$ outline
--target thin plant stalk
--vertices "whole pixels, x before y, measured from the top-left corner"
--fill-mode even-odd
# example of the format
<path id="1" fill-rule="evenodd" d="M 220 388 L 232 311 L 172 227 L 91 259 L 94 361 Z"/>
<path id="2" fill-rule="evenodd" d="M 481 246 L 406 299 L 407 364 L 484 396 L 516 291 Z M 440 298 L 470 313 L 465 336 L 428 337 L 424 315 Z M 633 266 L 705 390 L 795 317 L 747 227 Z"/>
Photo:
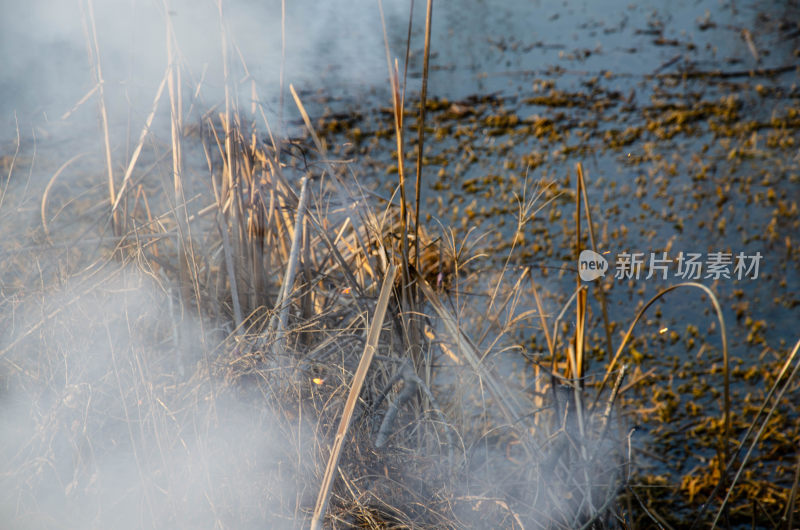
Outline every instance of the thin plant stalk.
<path id="1" fill-rule="evenodd" d="M 234 325 L 237 330 L 241 329 L 243 318 L 239 296 L 234 264 L 227 223 L 224 222 L 224 216 L 219 211 L 218 220 L 218 226 L 221 234 L 226 267 L 228 273 L 234 316 Z"/>
<path id="2" fill-rule="evenodd" d="M 287 326 L 290 295 L 294 284 L 299 259 L 306 205 L 308 201 L 308 184 L 309 180 L 308 176 L 304 176 L 301 181 L 301 192 L 294 225 L 294 230 L 293 239 L 288 262 L 277 307 L 278 312 L 277 325 L 277 333 L 279 348 L 283 343 L 284 333 Z M 274 327 L 272 322 L 270 328 Z"/>
<path id="3" fill-rule="evenodd" d="M 86 153 L 79 153 L 62 164 L 53 175 L 46 186 L 42 196 L 40 211 L 41 218 L 45 239 L 51 244 L 53 243 L 51 239 L 46 214 L 47 204 L 50 191 L 55 182 L 64 170 L 79 159 L 86 155 Z"/>
<path id="4" fill-rule="evenodd" d="M 769 420 L 783 397 L 783 396 L 800 369 L 800 362 L 798 362 L 778 394 L 772 406 L 764 419 L 758 432 L 749 447 L 736 474 L 727 490 L 726 495 L 712 523 L 712 529 L 715 528 L 720 518 L 726 509 L 727 503 L 732 493 L 734 487 L 740 478 L 745 466 L 751 455 L 757 443 L 763 434 L 769 422 Z M 785 372 L 785 369 L 794 358 L 800 346 L 800 340 L 795 345 L 789 359 L 776 382 L 776 386 Z"/>
<path id="5" fill-rule="evenodd" d="M 747 430 L 742 438 L 742 442 L 738 444 L 738 447 L 727 464 L 728 466 L 727 470 L 729 471 L 744 445 L 744 443 L 749 437 L 755 426 L 757 420 L 764 411 L 772 396 L 775 392 L 779 383 L 783 378 L 798 352 L 800 345 L 800 341 L 798 341 L 781 369 L 773 384 L 762 403 L 761 407 L 755 415 Z M 722 485 L 720 480 L 709 496 L 709 500 L 702 506 L 696 515 L 691 528 L 695 527 L 708 507 L 712 499 L 715 497 Z"/>
<path id="6" fill-rule="evenodd" d="M 785 529 L 790 530 L 793 526 L 793 522 L 795 507 L 798 496 L 798 487 L 800 484 L 800 453 L 797 454 L 797 462 L 795 468 L 795 475 L 792 487 L 789 496 L 789 502 L 788 502 L 784 513 L 782 519 L 785 523 Z"/>
<path id="7" fill-rule="evenodd" d="M 586 189 L 584 174 L 582 164 L 579 162 L 576 167 L 576 170 L 582 193 L 584 208 L 584 212 L 586 216 L 591 245 L 594 252 L 598 251 L 595 238 L 594 226 L 591 215 L 591 210 Z M 595 292 L 600 302 L 606 338 L 607 355 L 612 356 L 613 348 L 612 334 L 608 315 L 606 295 L 601 283 L 598 283 Z"/>
<path id="8" fill-rule="evenodd" d="M 401 313 L 401 318 L 406 348 L 410 352 L 416 368 L 419 368 L 420 342 L 416 319 L 407 315 L 417 312 L 413 305 L 414 297 L 411 292 L 412 287 L 408 241 L 409 229 L 408 201 L 406 193 L 406 185 L 404 145 L 404 95 L 400 94 L 399 79 L 399 68 L 396 60 L 393 68 L 391 60 L 382 2 L 378 1 L 382 26 L 387 63 L 392 94 L 398 167 L 398 183 L 400 190 L 401 242 L 401 274 L 400 299 L 402 307 L 408 310 Z"/>
<path id="9" fill-rule="evenodd" d="M 104 92 L 104 80 L 102 72 L 101 60 L 94 13 L 93 0 L 87 0 L 88 13 L 90 24 L 92 43 L 94 51 L 95 67 L 95 72 L 98 89 L 98 96 L 100 104 L 101 121 L 103 130 L 104 142 L 104 151 L 107 169 L 108 186 L 110 202 L 110 205 L 114 205 L 116 201 L 116 196 L 113 166 L 111 152 L 110 138 L 108 116 Z M 112 224 L 116 233 L 119 229 L 116 214 L 112 214 Z"/>
<path id="10" fill-rule="evenodd" d="M 147 116 L 138 141 L 127 168 L 120 188 L 112 207 L 112 216 L 116 211 L 118 206 L 126 190 L 144 144 L 145 139 L 150 131 L 163 91 L 170 74 L 170 67 L 168 66 L 156 93 L 150 114 Z"/>
<path id="11" fill-rule="evenodd" d="M 636 323 L 641 319 L 645 312 L 652 304 L 670 291 L 683 287 L 687 287 L 700 289 L 708 295 L 716 312 L 720 326 L 723 355 L 724 396 L 723 401 L 723 431 L 720 450 L 720 472 L 721 480 L 725 483 L 726 469 L 726 463 L 728 459 L 728 445 L 731 431 L 730 400 L 730 380 L 729 357 L 725 324 L 721 308 L 715 294 L 706 286 L 696 282 L 685 282 L 665 288 L 649 300 L 639 311 L 630 325 L 614 356 L 606 368 L 605 374 L 598 388 L 594 403 L 596 403 L 627 343 L 631 337 Z"/>
<path id="12" fill-rule="evenodd" d="M 423 70 L 420 103 L 420 115 L 418 127 L 417 163 L 416 172 L 415 195 L 415 216 L 414 231 L 415 237 L 414 241 L 415 249 L 415 269 L 420 270 L 419 226 L 420 214 L 420 203 L 421 175 L 423 163 L 424 151 L 424 130 L 428 79 L 430 52 L 431 29 L 432 19 L 433 0 L 428 0 L 427 5 L 424 50 Z"/>
<path id="13" fill-rule="evenodd" d="M 285 133 L 284 118 L 284 104 L 285 82 L 286 47 L 286 28 L 285 24 L 286 20 L 286 0 L 281 0 L 281 55 L 279 77 L 279 119 L 278 124 L 281 134 Z M 280 155 L 280 151 L 276 151 L 276 156 Z"/>

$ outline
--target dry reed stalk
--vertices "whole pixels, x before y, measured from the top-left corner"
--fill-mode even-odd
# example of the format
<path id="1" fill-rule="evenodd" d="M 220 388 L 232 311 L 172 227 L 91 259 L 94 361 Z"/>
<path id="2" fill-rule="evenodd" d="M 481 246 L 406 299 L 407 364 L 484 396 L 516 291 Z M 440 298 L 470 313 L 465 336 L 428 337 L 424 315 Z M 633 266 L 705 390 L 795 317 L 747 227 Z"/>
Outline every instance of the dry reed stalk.
<path id="1" fill-rule="evenodd" d="M 94 51 L 94 66 L 99 98 L 104 141 L 104 151 L 107 170 L 109 197 L 110 199 L 109 204 L 112 205 L 116 202 L 116 197 L 113 166 L 111 151 L 111 147 L 107 109 L 105 101 L 104 88 L 104 82 L 102 71 L 101 60 L 94 13 L 93 0 L 87 0 L 88 13 L 90 25 L 92 44 Z M 115 235 L 119 235 L 120 228 L 118 224 L 116 213 L 111 216 L 113 230 L 115 231 Z"/>
<path id="2" fill-rule="evenodd" d="M 376 349 L 393 285 L 396 272 L 396 267 L 393 263 L 389 268 L 384 279 L 363 352 L 350 389 L 341 417 L 316 503 L 311 525 L 312 530 L 321 528 L 329 499 L 342 448 L 359 395 Z"/>
<path id="3" fill-rule="evenodd" d="M 150 113 L 145 120 L 145 124 L 140 134 L 139 139 L 132 155 L 124 176 L 123 181 L 112 207 L 112 215 L 114 214 L 129 184 L 129 181 L 135 167 L 144 144 L 145 139 L 150 130 L 155 115 L 165 86 L 170 74 L 170 67 L 168 66 L 156 93 Z"/>
<path id="4" fill-rule="evenodd" d="M 220 23 L 220 33 L 223 69 L 223 78 L 225 106 L 223 124 L 225 135 L 225 148 L 223 152 L 223 160 L 225 161 L 223 175 L 223 198 L 229 191 L 234 189 L 235 183 L 234 181 L 236 172 L 234 166 L 232 129 L 231 116 L 230 70 L 228 55 L 228 47 L 227 34 L 224 22 L 222 0 L 217 1 Z"/>
<path id="5" fill-rule="evenodd" d="M 574 342 L 576 353 L 576 358 L 572 358 L 571 374 L 576 380 L 576 385 L 580 385 L 580 379 L 582 375 L 582 370 L 583 330 L 583 320 L 585 312 L 585 292 L 582 286 L 580 275 L 577 271 L 575 277 L 578 293 L 578 297 L 576 303 L 576 313 Z M 576 207 L 575 214 L 576 238 L 575 247 L 575 263 L 578 263 L 582 245 L 581 236 L 581 187 L 582 180 L 576 177 L 576 186 L 575 203 Z"/>
<path id="6" fill-rule="evenodd" d="M 419 225 L 420 203 L 421 176 L 423 161 L 424 147 L 424 129 L 427 91 L 430 51 L 433 0 L 428 0 L 427 4 L 424 49 L 422 84 L 420 99 L 420 115 L 418 127 L 417 163 L 416 174 L 415 199 L 415 214 L 414 233 L 415 237 L 414 241 L 416 253 L 415 268 L 420 271 L 419 260 L 420 253 L 419 246 Z M 408 63 L 408 57 L 406 57 L 406 63 Z"/>
<path id="7" fill-rule="evenodd" d="M 552 339 L 554 348 L 554 352 L 557 351 L 557 347 L 559 344 L 559 324 L 566 314 L 571 305 L 577 298 L 579 294 L 584 288 L 583 286 L 579 286 L 571 295 L 564 305 L 559 313 L 553 321 Z M 566 363 L 566 367 L 562 378 L 568 378 L 570 367 L 570 361 L 565 354 Z M 556 369 L 557 361 L 558 363 L 556 356 L 552 356 L 552 372 L 557 373 Z"/>
<path id="8" fill-rule="evenodd" d="M 531 276 L 531 284 L 537 308 L 537 311 L 540 317 L 540 321 L 551 358 L 555 357 L 554 343 L 549 332 L 541 301 L 536 284 L 536 283 Z"/>
<path id="9" fill-rule="evenodd" d="M 284 115 L 285 76 L 286 50 L 286 29 L 285 25 L 286 19 L 286 4 L 285 0 L 281 0 L 281 55 L 279 77 L 279 119 L 278 123 L 281 133 L 285 132 Z"/>
<path id="10" fill-rule="evenodd" d="M 726 495 L 712 523 L 712 529 L 715 528 L 720 518 L 726 511 L 727 503 L 730 497 L 734 487 L 740 478 L 745 466 L 751 455 L 755 447 L 768 425 L 769 420 L 783 397 L 783 396 L 800 369 L 800 362 L 798 362 L 782 387 L 769 411 L 765 417 L 759 430 L 749 447 L 731 483 L 728 487 L 725 482 L 727 467 L 721 477 L 720 482 L 723 488 L 727 487 Z M 788 368 L 800 349 L 800 340 L 797 341 L 793 349 L 779 375 L 776 379 L 767 399 L 765 399 L 764 405 L 772 394 Z"/>
<path id="11" fill-rule="evenodd" d="M 576 171 L 582 193 L 585 214 L 587 219 L 590 241 L 593 251 L 598 253 L 595 237 L 594 225 L 592 219 L 590 206 L 586 189 L 583 167 L 579 161 L 576 166 Z M 612 334 L 608 316 L 606 295 L 601 283 L 596 283 L 595 295 L 600 301 L 606 339 L 607 355 L 610 357 L 613 351 Z"/>
<path id="12" fill-rule="evenodd" d="M 399 83 L 399 70 L 396 59 L 393 68 L 391 60 L 382 1 L 378 0 L 379 9 L 383 33 L 385 50 L 391 90 L 397 154 L 400 197 L 400 213 L 402 229 L 401 236 L 401 286 L 400 290 L 402 307 L 413 312 L 411 289 L 411 279 L 408 236 L 409 232 L 408 202 L 406 192 L 405 158 L 404 149 L 404 93 L 401 98 Z M 401 312 L 405 344 L 406 348 L 411 350 L 416 368 L 420 363 L 415 349 L 419 342 L 419 337 L 415 330 L 414 319 L 409 319 L 408 313 Z"/>
<path id="13" fill-rule="evenodd" d="M 79 153 L 62 164 L 53 175 L 46 186 L 42 196 L 40 211 L 42 225 L 46 240 L 51 244 L 53 243 L 50 236 L 46 215 L 46 211 L 49 193 L 56 180 L 64 170 L 79 159 L 86 155 L 86 153 Z"/>
<path id="14" fill-rule="evenodd" d="M 623 364 L 617 376 L 610 397 L 606 403 L 606 407 L 602 415 L 601 424 L 602 432 L 599 439 L 604 439 L 607 432 L 613 405 L 620 391 L 621 385 L 627 370 L 627 365 Z"/>
<path id="15" fill-rule="evenodd" d="M 582 380 L 583 374 L 583 359 L 585 336 L 586 290 L 582 288 L 582 281 L 578 272 L 575 276 L 578 290 L 578 294 L 576 302 L 576 313 L 574 343 L 575 349 L 575 358 L 571 358 L 572 363 L 571 374 L 575 378 L 576 400 L 576 405 L 578 405 L 579 395 L 579 388 L 583 386 Z M 576 233 L 575 264 L 579 261 L 579 257 L 582 249 L 581 214 L 582 185 L 583 181 L 579 176 L 576 180 L 576 209 L 575 213 Z M 578 412 L 579 418 L 582 413 L 579 407 Z"/>
<path id="16" fill-rule="evenodd" d="M 89 100 L 94 93 L 100 88 L 100 85 L 96 83 L 87 93 L 74 104 L 72 108 L 63 114 L 60 118 L 61 121 L 65 121 L 85 103 L 85 102 Z"/>
<path id="17" fill-rule="evenodd" d="M 222 213 L 218 213 L 218 220 L 217 224 L 222 238 L 224 257 L 229 281 L 233 308 L 235 329 L 240 329 L 243 322 L 241 306 L 239 299 L 238 286 L 236 278 L 235 270 L 227 223 L 223 222 L 224 217 Z"/>
<path id="18" fill-rule="evenodd" d="M 181 69 L 176 57 L 176 40 L 173 27 L 167 18 L 166 34 L 168 65 L 167 84 L 170 103 L 173 183 L 174 201 L 174 212 L 177 229 L 177 242 L 180 289 L 183 300 L 188 301 L 193 293 L 199 312 L 201 296 L 199 283 L 196 273 L 198 269 L 191 236 L 191 226 L 188 217 L 183 181 L 183 166 L 184 166 L 182 145 L 183 127 L 183 108 L 181 73 Z"/>
<path id="19" fill-rule="evenodd" d="M 798 492 L 800 489 L 800 452 L 797 453 L 797 462 L 795 468 L 795 474 L 793 484 L 789 496 L 789 501 L 786 506 L 784 513 L 782 514 L 781 521 L 785 524 L 784 528 L 787 530 L 794 529 L 793 522 L 795 507 L 798 497 Z"/>
<path id="20" fill-rule="evenodd" d="M 587 289 L 579 290 L 576 302 L 576 321 L 575 342 L 576 356 L 573 374 L 576 379 L 576 383 L 583 388 L 585 342 L 586 342 L 585 331 L 587 304 Z"/>

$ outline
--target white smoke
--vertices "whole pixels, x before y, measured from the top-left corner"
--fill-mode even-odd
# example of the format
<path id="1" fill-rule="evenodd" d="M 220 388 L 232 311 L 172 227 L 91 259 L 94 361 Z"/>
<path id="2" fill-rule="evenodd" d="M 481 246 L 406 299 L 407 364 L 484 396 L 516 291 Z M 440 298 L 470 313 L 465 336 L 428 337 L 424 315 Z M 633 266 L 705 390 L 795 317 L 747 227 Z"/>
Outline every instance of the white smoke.
<path id="1" fill-rule="evenodd" d="M 28 135 L 33 125 L 40 127 L 55 123 L 97 85 L 93 70 L 100 61 L 111 122 L 137 128 L 149 111 L 154 94 L 168 64 L 167 47 L 167 26 L 173 27 L 176 40 L 175 60 L 180 64 L 187 95 L 197 90 L 206 105 L 195 109 L 202 113 L 221 101 L 224 87 L 222 33 L 224 28 L 232 83 L 240 89 L 242 107 L 248 109 L 252 93 L 249 81 L 257 83 L 259 99 L 271 117 L 277 113 L 280 74 L 283 67 L 285 87 L 292 82 L 298 89 L 354 96 L 379 86 L 388 90 L 383 34 L 377 3 L 370 0 L 318 2 L 308 0 L 285 2 L 285 48 L 282 52 L 281 1 L 221 0 L 221 12 L 217 1 L 161 0 L 74 0 L 32 0 L 28 2 L 3 1 L 0 29 L 0 114 L 5 125 L 2 140 L 7 141 L 14 137 L 14 116 L 22 123 L 23 135 Z M 403 2 L 385 2 L 386 18 L 391 42 L 399 44 L 409 7 Z M 86 110 L 71 116 L 71 125 L 97 122 L 97 97 L 90 97 L 83 106 Z"/>
<path id="2" fill-rule="evenodd" d="M 2 341 L 0 424 L 0 520 L 14 528 L 234 528 L 293 527 L 303 520 L 297 506 L 311 503 L 305 485 L 312 467 L 315 444 L 310 427 L 301 420 L 288 425 L 271 412 L 279 405 L 259 384 L 230 386 L 208 371 L 214 364 L 202 339 L 202 326 L 196 321 L 184 325 L 194 328 L 184 335 L 199 337 L 195 342 L 176 345 L 168 295 L 156 283 L 132 267 L 109 265 L 93 274 L 74 278 L 63 288 L 53 288 L 20 304 Z M 181 380 L 174 366 L 180 354 L 192 375 Z"/>

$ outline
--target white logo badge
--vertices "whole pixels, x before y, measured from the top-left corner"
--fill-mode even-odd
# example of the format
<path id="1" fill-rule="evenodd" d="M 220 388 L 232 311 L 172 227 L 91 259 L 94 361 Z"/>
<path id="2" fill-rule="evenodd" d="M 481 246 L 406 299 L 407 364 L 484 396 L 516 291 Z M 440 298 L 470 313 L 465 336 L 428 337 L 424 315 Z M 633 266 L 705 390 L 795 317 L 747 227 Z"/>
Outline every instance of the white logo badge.
<path id="1" fill-rule="evenodd" d="M 578 269 L 581 280 L 588 282 L 596 280 L 598 278 L 603 277 L 608 269 L 608 262 L 603 256 L 589 249 L 582 251 L 579 257 Z"/>

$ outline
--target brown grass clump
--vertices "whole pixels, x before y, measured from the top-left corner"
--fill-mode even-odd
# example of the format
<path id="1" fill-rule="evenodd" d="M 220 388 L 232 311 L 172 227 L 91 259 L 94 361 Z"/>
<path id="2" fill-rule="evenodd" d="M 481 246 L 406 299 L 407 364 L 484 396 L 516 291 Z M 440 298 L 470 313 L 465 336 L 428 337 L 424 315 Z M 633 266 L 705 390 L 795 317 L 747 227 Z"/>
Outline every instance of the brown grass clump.
<path id="1" fill-rule="evenodd" d="M 414 237 L 399 223 L 398 208 L 387 204 L 382 211 L 369 204 L 356 183 L 343 181 L 341 169 L 316 152 L 322 169 L 293 154 L 308 147 L 264 142 L 232 125 L 243 120 L 230 118 L 210 117 L 173 135 L 173 158 L 159 165 L 160 177 L 172 176 L 172 190 L 159 192 L 146 179 L 120 187 L 121 196 L 103 199 L 102 188 L 87 186 L 97 208 L 68 209 L 69 189 L 52 184 L 60 179 L 83 179 L 75 166 L 61 167 L 47 183 L 41 204 L 43 223 L 17 223 L 2 272 L 14 294 L 4 318 L 3 379 L 7 400 L 3 511 L 16 526 L 183 526 L 197 520 L 225 526 L 308 525 L 349 388 L 367 343 L 375 357 L 362 373 L 363 387 L 351 405 L 350 429 L 340 430 L 341 455 L 333 473 L 324 524 L 336 526 L 530 526 L 533 521 L 588 522 L 608 508 L 616 488 L 610 483 L 586 480 L 608 462 L 608 449 L 589 448 L 582 440 L 598 435 L 579 430 L 567 395 L 546 423 L 523 392 L 508 387 L 440 298 L 464 270 L 464 255 L 419 227 Z M 421 290 L 415 299 L 420 360 L 410 359 L 403 278 L 396 281 L 383 318 L 373 321 L 377 296 L 392 264 L 402 264 L 402 238 L 411 241 L 406 277 Z M 23 266 L 30 254 L 50 253 L 43 269 L 35 271 Z M 189 202 L 188 191 L 208 188 L 212 200 Z M 189 151 L 203 153 L 204 166 L 178 156 Z M 79 238 L 61 242 L 69 226 L 80 227 Z M 591 506 L 579 500 L 578 491 L 593 495 Z M 366 343 L 366 330 L 376 324 L 376 335 Z M 483 384 L 491 391 L 482 398 L 474 391 Z M 576 458 L 588 464 L 574 469 L 567 463 Z M 18 193 L 40 194 L 33 184 Z"/>

